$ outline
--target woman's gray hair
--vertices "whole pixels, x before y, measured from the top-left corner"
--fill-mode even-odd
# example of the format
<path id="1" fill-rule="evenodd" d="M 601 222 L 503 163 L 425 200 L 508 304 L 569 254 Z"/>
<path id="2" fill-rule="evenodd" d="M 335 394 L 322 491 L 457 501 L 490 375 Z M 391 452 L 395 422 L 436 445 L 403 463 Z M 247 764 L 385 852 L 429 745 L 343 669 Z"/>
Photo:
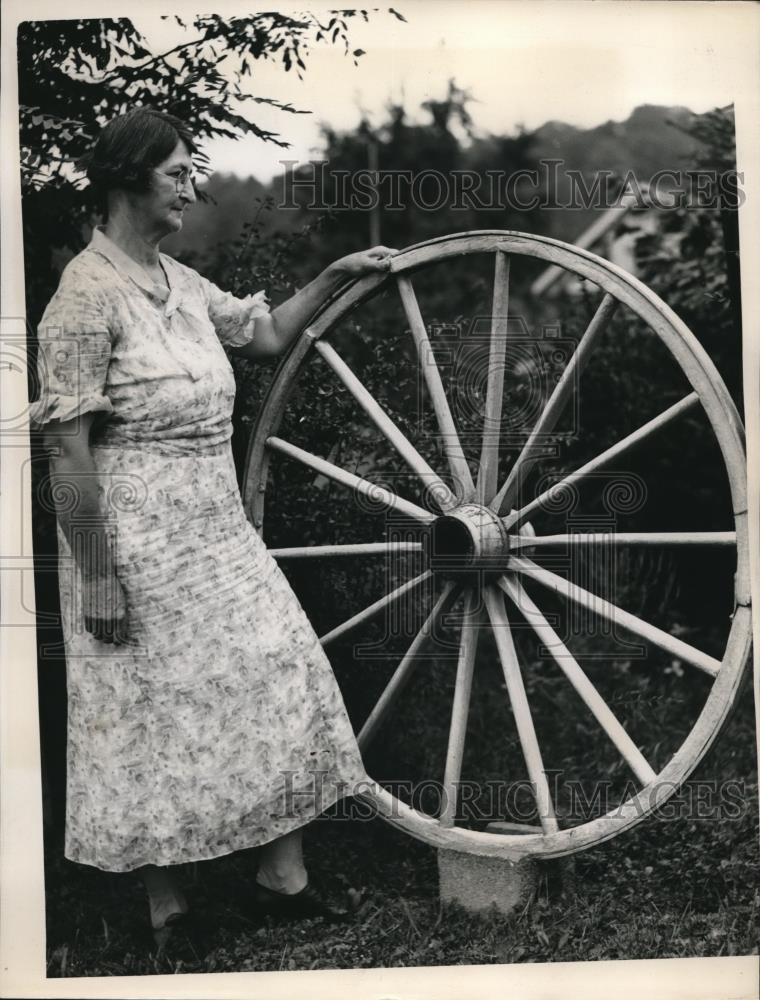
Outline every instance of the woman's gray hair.
<path id="1" fill-rule="evenodd" d="M 79 163 L 86 168 L 87 177 L 98 195 L 104 199 L 108 191 L 118 189 L 139 192 L 149 191 L 152 170 L 173 152 L 179 141 L 184 142 L 191 154 L 197 149 L 194 138 L 188 126 L 178 118 L 168 113 L 149 108 L 139 108 L 111 120 L 102 130 L 89 154 Z"/>

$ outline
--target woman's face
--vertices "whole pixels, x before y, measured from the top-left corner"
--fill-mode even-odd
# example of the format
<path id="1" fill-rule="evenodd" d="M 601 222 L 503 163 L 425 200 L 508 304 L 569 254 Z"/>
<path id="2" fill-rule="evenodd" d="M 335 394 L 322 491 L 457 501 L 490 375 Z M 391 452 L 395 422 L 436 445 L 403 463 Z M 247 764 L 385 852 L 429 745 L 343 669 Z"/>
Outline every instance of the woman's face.
<path id="1" fill-rule="evenodd" d="M 139 196 L 139 208 L 146 229 L 162 236 L 178 231 L 182 228 L 183 214 L 187 205 L 195 202 L 196 198 L 191 178 L 192 170 L 192 162 L 189 150 L 183 141 L 179 141 L 171 154 L 153 169 L 149 191 Z"/>

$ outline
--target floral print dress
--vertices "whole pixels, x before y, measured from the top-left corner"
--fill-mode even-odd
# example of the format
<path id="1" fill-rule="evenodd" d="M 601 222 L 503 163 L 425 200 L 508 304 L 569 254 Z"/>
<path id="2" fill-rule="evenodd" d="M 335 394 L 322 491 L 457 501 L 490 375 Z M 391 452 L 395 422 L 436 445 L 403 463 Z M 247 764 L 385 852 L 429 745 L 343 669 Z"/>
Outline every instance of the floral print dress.
<path id="1" fill-rule="evenodd" d="M 254 335 L 254 319 L 269 311 L 262 293 L 241 299 L 224 292 L 192 270 L 161 254 L 170 289 L 158 285 L 97 228 L 88 247 L 69 263 L 39 326 L 41 397 L 31 408 L 34 425 L 95 412 L 91 436 L 101 508 L 114 530 L 116 569 L 126 595 L 129 643 L 117 646 L 97 641 L 83 626 L 80 574 L 59 525 L 59 573 L 68 687 L 66 857 L 109 871 L 128 871 L 146 864 L 166 865 L 205 859 L 265 843 L 310 821 L 323 809 L 368 780 L 334 675 L 309 621 L 281 571 L 244 515 L 230 449 L 234 377 L 223 347 L 245 345 Z"/>

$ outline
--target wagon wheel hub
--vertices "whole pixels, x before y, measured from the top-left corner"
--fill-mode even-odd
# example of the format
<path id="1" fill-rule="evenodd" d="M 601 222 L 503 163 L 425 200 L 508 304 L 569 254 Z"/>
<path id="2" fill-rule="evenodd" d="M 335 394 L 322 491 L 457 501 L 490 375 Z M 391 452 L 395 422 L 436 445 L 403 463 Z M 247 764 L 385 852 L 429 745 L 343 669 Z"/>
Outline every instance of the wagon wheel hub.
<path id="1" fill-rule="evenodd" d="M 455 578 L 474 573 L 490 576 L 503 573 L 507 567 L 510 546 L 509 533 L 502 518 L 489 507 L 474 503 L 467 503 L 438 517 L 430 526 L 427 543 L 430 569 L 444 578 Z M 525 534 L 525 525 L 521 529 Z"/>

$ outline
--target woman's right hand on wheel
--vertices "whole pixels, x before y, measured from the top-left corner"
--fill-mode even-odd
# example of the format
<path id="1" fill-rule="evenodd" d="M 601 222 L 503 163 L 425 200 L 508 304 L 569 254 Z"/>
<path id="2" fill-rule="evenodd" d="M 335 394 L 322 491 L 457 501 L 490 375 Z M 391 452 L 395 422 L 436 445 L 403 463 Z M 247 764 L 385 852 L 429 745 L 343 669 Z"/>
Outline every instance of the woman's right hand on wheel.
<path id="1" fill-rule="evenodd" d="M 126 598 L 121 584 L 114 573 L 86 578 L 83 582 L 83 608 L 85 629 L 101 642 L 122 644 L 128 641 Z"/>

